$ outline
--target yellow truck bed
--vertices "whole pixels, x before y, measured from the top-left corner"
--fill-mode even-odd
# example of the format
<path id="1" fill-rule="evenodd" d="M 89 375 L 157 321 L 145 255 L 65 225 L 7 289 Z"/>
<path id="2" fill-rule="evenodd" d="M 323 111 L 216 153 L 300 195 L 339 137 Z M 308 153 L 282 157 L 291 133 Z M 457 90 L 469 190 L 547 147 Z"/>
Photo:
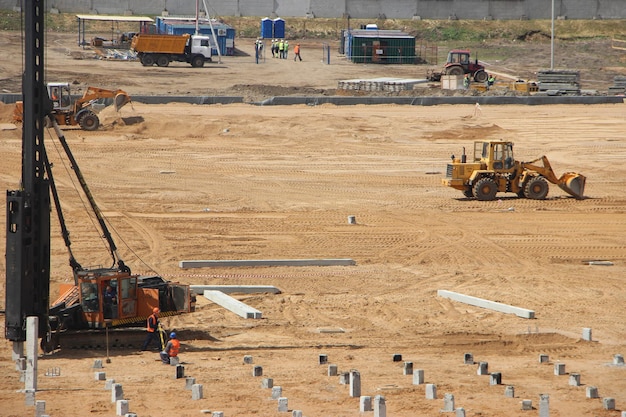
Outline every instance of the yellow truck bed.
<path id="1" fill-rule="evenodd" d="M 144 34 L 139 34 L 134 37 L 131 44 L 131 49 L 136 52 L 151 53 L 160 53 L 183 54 L 186 43 L 189 38 L 189 35 L 166 35 Z"/>

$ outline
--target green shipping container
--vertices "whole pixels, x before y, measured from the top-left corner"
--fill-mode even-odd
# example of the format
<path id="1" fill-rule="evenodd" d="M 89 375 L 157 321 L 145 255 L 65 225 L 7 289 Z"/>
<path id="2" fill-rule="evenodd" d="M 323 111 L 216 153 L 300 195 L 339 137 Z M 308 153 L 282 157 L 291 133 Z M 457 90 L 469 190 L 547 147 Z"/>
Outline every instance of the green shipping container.
<path id="1" fill-rule="evenodd" d="M 355 63 L 405 64 L 416 64 L 415 38 L 403 32 L 394 30 L 365 30 L 353 30 L 347 31 L 345 40 L 346 46 L 345 51 L 348 59 Z"/>

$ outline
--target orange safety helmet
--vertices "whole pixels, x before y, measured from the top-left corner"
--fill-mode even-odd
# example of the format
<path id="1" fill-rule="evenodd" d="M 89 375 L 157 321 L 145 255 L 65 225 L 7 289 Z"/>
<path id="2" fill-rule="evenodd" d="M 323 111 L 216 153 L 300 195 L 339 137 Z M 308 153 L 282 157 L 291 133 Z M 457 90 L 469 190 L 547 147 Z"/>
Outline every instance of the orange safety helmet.
<path id="1" fill-rule="evenodd" d="M 154 309 L 153 307 L 153 313 L 156 314 L 160 312 L 159 308 L 155 307 Z"/>

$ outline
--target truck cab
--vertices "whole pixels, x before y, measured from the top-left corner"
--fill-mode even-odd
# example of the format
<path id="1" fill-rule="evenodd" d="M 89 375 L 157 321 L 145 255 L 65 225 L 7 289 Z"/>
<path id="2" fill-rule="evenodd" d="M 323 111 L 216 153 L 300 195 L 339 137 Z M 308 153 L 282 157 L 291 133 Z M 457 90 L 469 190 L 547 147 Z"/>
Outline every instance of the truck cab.
<path id="1" fill-rule="evenodd" d="M 211 41 L 209 36 L 197 35 L 189 37 L 186 47 L 188 49 L 191 56 L 202 55 L 206 61 L 210 61 L 212 56 L 212 52 Z"/>

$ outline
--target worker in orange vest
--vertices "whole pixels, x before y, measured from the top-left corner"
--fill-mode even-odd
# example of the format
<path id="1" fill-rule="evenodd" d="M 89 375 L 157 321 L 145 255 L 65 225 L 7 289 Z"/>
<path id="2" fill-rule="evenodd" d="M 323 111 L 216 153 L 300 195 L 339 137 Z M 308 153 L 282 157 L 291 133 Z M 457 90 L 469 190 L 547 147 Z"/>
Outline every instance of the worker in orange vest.
<path id="1" fill-rule="evenodd" d="M 142 349 L 143 351 L 148 350 L 149 345 L 153 339 L 156 339 L 158 344 L 158 331 L 159 333 L 158 325 L 159 327 L 158 315 L 160 311 L 159 308 L 155 307 L 152 314 L 148 317 L 147 322 L 147 336 L 143 344 Z"/>
<path id="2" fill-rule="evenodd" d="M 301 62 L 302 60 L 300 53 L 300 45 L 298 42 L 294 48 L 294 52 L 295 56 L 294 55 L 294 60 L 295 62 L 298 57 Z"/>
<path id="3" fill-rule="evenodd" d="M 160 352 L 160 356 L 163 364 L 170 364 L 170 358 L 177 357 L 180 349 L 180 343 L 175 332 L 171 332 L 169 336 L 170 338 L 164 350 Z"/>

